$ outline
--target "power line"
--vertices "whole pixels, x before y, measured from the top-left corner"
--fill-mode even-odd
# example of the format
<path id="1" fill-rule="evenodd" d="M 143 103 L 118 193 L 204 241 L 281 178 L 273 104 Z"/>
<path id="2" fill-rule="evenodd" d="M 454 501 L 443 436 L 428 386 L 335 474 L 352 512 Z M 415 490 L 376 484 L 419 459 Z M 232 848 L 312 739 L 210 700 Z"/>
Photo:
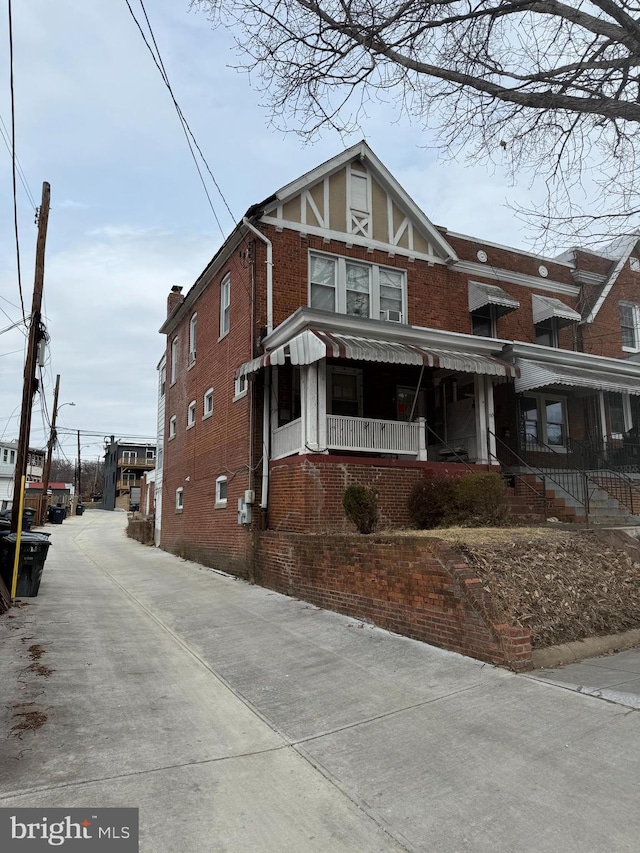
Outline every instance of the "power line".
<path id="1" fill-rule="evenodd" d="M 37 204 L 34 198 L 27 180 L 26 175 L 21 165 L 18 157 L 16 155 L 16 162 L 18 174 L 19 177 L 29 201 L 35 211 L 37 208 Z M 12 150 L 9 138 L 9 132 L 3 119 L 0 113 L 0 135 L 2 137 L 8 152 L 12 157 Z"/>
<path id="2" fill-rule="evenodd" d="M 26 324 L 26 318 L 22 288 L 21 276 L 20 253 L 17 207 L 16 155 L 15 136 L 15 103 L 14 80 L 13 45 L 12 10 L 12 0 L 8 0 L 8 18 L 9 40 L 10 72 L 11 114 L 11 138 L 13 202 L 14 222 L 17 267 L 18 285 L 21 306 L 23 318 Z"/>

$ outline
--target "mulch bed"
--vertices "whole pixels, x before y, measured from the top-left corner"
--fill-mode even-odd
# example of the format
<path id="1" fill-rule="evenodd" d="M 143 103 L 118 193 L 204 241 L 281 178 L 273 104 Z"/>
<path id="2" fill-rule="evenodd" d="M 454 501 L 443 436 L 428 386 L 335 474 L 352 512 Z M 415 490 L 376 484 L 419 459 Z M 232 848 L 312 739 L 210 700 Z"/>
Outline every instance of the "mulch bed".
<path id="1" fill-rule="evenodd" d="M 473 541 L 461 534 L 453 544 L 477 573 L 498 609 L 509 623 L 530 627 L 533 648 L 542 648 L 591 636 L 611 634 L 640 627 L 640 563 L 634 561 L 623 551 L 608 547 L 589 532 L 536 531 L 528 535 L 511 536 L 511 541 L 496 536 L 493 541 Z"/>

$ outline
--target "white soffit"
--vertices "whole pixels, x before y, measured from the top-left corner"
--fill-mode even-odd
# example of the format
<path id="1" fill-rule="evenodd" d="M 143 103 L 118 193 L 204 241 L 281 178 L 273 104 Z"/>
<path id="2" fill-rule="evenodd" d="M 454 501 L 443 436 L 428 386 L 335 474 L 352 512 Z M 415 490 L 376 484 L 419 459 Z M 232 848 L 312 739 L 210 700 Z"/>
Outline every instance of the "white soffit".
<path id="1" fill-rule="evenodd" d="M 559 320 L 561 325 L 573 322 L 577 322 L 581 320 L 581 314 L 554 297 L 550 297 L 533 294 L 532 298 L 533 320 L 534 324 L 540 323 L 552 318 Z"/>
<path id="2" fill-rule="evenodd" d="M 498 286 L 489 284 L 470 281 L 468 287 L 468 297 L 469 311 L 472 312 L 489 305 L 495 306 L 499 315 L 507 313 L 520 307 L 520 303 L 516 298 L 511 296 Z"/>

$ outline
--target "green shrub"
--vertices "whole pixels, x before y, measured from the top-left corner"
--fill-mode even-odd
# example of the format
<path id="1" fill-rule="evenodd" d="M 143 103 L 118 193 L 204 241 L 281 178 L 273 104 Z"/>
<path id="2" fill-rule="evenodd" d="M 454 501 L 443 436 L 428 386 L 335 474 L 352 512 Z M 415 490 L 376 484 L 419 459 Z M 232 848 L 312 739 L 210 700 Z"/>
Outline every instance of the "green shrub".
<path id="1" fill-rule="evenodd" d="M 346 488 L 343 497 L 343 505 L 346 515 L 355 525 L 360 534 L 369 534 L 375 531 L 378 521 L 378 496 L 375 490 L 358 485 L 352 485 Z"/>
<path id="2" fill-rule="evenodd" d="M 497 472 L 485 472 L 468 474 L 456 483 L 454 490 L 455 509 L 453 514 L 452 521 L 469 526 L 477 526 L 498 525 L 504 522 L 508 512 L 507 489 L 505 481 Z"/>
<path id="3" fill-rule="evenodd" d="M 421 529 L 431 529 L 440 525 L 445 518 L 452 514 L 455 508 L 454 497 L 455 483 L 449 478 L 425 477 L 415 485 L 410 494 L 408 505 L 410 515 L 416 528 Z"/>

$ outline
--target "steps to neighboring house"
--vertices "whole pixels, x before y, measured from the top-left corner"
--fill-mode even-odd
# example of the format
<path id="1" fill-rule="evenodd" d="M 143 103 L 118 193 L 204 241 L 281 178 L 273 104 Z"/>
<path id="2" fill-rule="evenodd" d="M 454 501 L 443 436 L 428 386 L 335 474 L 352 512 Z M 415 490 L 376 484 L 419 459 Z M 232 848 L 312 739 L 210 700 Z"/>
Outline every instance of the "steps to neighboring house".
<path id="1" fill-rule="evenodd" d="M 586 522 L 584 504 L 567 489 L 573 484 L 576 472 L 564 472 L 555 470 L 546 476 L 547 472 L 521 474 L 514 487 L 514 500 L 518 499 L 527 500 L 527 494 L 533 497 L 532 488 L 539 494 L 539 503 L 547 507 L 543 512 L 548 517 L 555 517 L 564 522 Z M 638 519 L 629 510 L 628 503 L 618 500 L 608 489 L 600 488 L 595 484 L 596 476 L 591 476 L 588 482 L 589 494 L 589 522 L 599 526 L 637 523 Z M 525 505 L 515 502 L 513 517 L 517 519 Z M 598 483 L 606 483 L 606 475 L 602 475 Z M 539 512 L 537 500 L 535 511 Z M 564 479 L 567 487 L 562 485 Z M 533 502 L 529 498 L 529 506 Z"/>

